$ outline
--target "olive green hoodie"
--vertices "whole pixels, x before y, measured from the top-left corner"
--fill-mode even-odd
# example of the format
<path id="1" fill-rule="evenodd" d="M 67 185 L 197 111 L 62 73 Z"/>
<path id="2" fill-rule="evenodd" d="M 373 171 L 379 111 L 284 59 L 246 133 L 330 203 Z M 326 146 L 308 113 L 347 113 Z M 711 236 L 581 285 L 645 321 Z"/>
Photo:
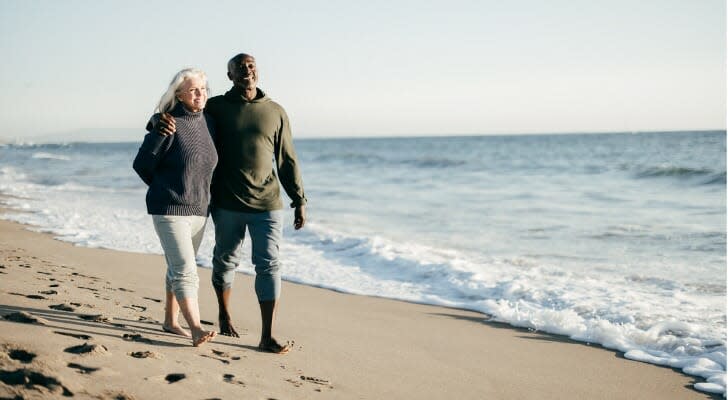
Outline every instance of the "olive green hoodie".
<path id="1" fill-rule="evenodd" d="M 256 98 L 251 101 L 246 100 L 240 89 L 234 87 L 223 95 L 210 98 L 205 107 L 205 112 L 213 117 L 216 134 L 215 141 L 219 159 L 211 189 L 213 206 L 233 211 L 254 212 L 282 209 L 278 179 L 292 201 L 291 207 L 306 204 L 301 176 L 294 147 L 288 118 L 283 108 L 268 97 L 262 90 L 258 89 Z"/>

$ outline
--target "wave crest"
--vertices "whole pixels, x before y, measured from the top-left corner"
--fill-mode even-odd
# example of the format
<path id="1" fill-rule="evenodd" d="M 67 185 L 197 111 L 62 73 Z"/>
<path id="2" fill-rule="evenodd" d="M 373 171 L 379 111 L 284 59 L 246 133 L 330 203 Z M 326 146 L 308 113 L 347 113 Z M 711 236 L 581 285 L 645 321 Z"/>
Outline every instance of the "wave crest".
<path id="1" fill-rule="evenodd" d="M 697 181 L 698 184 L 712 185 L 719 184 L 726 185 L 726 172 L 724 168 L 722 171 L 708 168 L 668 165 L 646 166 L 631 167 L 623 165 L 622 169 L 633 171 L 633 176 L 638 179 L 665 178 L 671 178 L 679 180 L 692 181 Z"/>
<path id="2" fill-rule="evenodd" d="M 37 152 L 32 155 L 33 160 L 34 159 L 45 159 L 50 160 L 69 161 L 72 159 L 71 158 L 67 156 L 56 154 L 44 152 Z"/>

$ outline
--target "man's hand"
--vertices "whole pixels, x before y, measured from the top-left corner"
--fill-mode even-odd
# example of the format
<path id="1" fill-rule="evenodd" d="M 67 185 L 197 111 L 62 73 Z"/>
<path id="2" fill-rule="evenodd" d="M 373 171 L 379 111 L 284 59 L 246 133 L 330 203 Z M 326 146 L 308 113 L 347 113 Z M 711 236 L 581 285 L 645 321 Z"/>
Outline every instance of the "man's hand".
<path id="1" fill-rule="evenodd" d="M 305 206 L 303 205 L 299 205 L 295 207 L 294 216 L 294 226 L 295 230 L 298 230 L 304 227 L 306 219 L 305 212 Z"/>
<path id="2" fill-rule="evenodd" d="M 163 113 L 158 124 L 158 130 L 161 135 L 166 136 L 172 135 L 176 130 L 176 124 L 174 118 L 168 113 Z"/>

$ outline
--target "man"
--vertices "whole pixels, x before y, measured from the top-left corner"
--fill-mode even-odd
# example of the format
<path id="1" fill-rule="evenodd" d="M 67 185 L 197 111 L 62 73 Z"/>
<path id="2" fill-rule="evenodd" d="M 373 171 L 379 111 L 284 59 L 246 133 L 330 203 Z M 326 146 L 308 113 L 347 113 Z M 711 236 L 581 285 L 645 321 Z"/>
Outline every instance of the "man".
<path id="1" fill-rule="evenodd" d="M 231 321 L 229 302 L 236 268 L 239 264 L 246 227 L 250 235 L 252 251 L 252 261 L 256 270 L 255 288 L 260 307 L 262 328 L 259 350 L 283 354 L 291 350 L 291 343 L 279 344 L 272 334 L 274 318 L 281 285 L 278 250 L 282 232 L 282 203 L 280 197 L 279 181 L 292 201 L 291 205 L 294 209 L 294 229 L 301 229 L 305 223 L 305 197 L 287 115 L 282 107 L 270 99 L 257 85 L 259 76 L 254 56 L 239 53 L 229 61 L 227 77 L 233 82 L 233 87 L 226 94 L 209 99 L 204 111 L 214 119 L 216 145 L 219 161 L 212 184 L 212 216 L 215 226 L 215 247 L 213 253 L 213 271 L 212 282 L 218 299 L 220 334 L 239 337 Z M 167 133 L 174 132 L 174 121 L 163 116 L 160 128 Z"/>

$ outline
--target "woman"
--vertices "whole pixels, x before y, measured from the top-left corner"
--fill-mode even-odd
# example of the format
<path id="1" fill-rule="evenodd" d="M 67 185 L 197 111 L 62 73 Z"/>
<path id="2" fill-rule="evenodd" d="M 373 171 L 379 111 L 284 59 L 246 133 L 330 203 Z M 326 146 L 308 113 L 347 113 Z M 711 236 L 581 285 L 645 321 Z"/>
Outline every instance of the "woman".
<path id="1" fill-rule="evenodd" d="M 169 113 L 175 118 L 176 130 L 175 135 L 163 136 L 154 128 L 146 135 L 133 164 L 135 170 L 145 183 L 149 186 L 146 197 L 147 212 L 152 215 L 155 229 L 160 239 L 167 263 L 165 319 L 163 329 L 168 332 L 190 337 L 195 347 L 213 339 L 217 332 L 201 329 L 197 295 L 199 284 L 195 257 L 203 236 L 208 214 L 211 178 L 218 159 L 212 137 L 212 126 L 202 111 L 208 98 L 207 79 L 203 71 L 189 68 L 177 73 L 159 102 L 157 109 L 158 113 Z M 178 317 L 180 309 L 191 330 L 191 334 L 179 326 Z"/>

